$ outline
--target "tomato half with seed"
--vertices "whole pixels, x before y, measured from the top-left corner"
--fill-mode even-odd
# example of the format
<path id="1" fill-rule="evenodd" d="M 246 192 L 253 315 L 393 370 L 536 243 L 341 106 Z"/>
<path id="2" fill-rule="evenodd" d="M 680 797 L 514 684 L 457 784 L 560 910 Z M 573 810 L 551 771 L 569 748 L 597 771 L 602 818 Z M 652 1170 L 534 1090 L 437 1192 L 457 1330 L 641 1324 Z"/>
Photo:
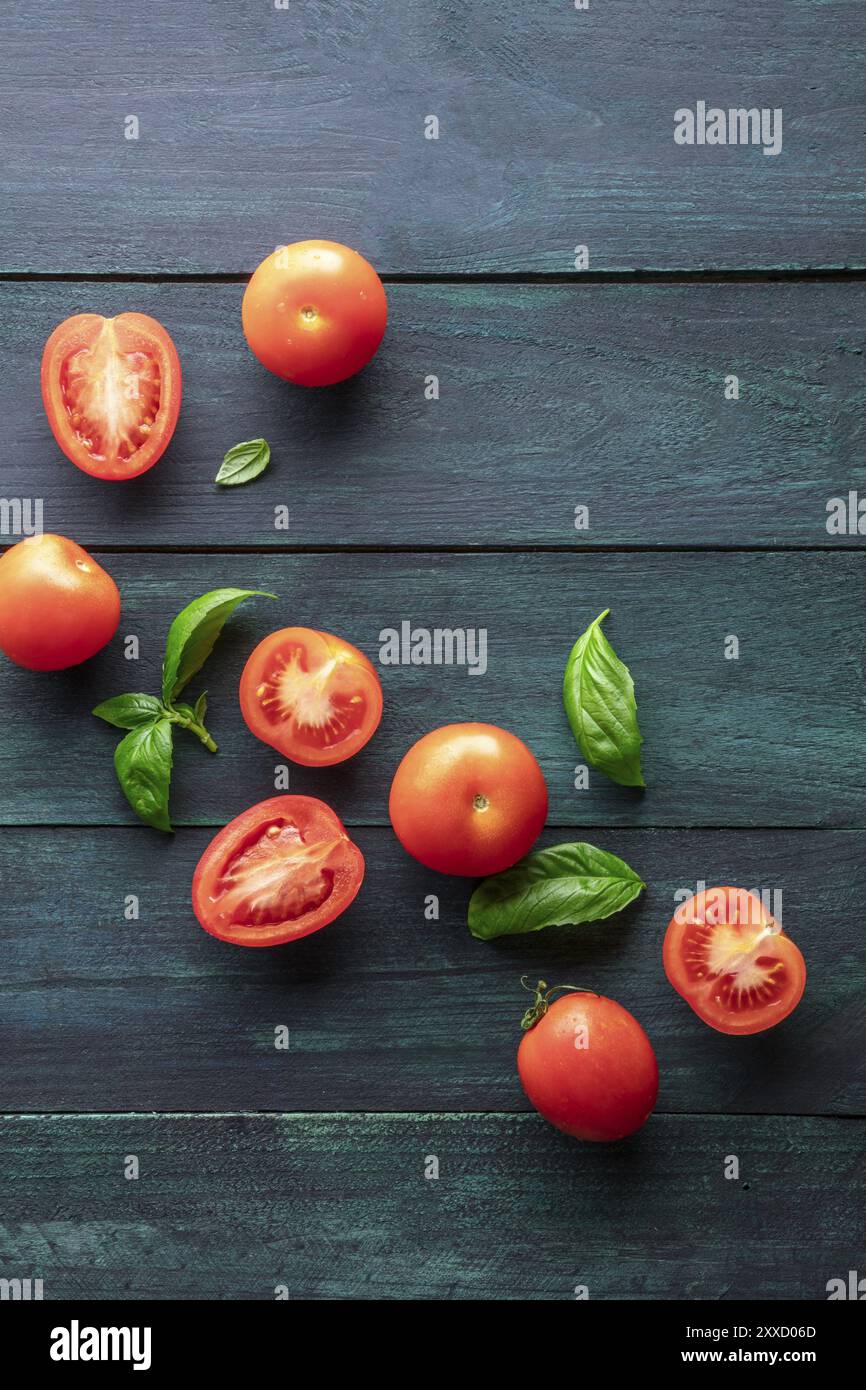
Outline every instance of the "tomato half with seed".
<path id="1" fill-rule="evenodd" d="M 670 982 L 702 1020 L 722 1033 L 744 1035 L 763 1031 L 777 1025 L 796 1008 L 805 990 L 806 972 L 804 957 L 755 893 L 732 887 L 715 887 L 695 895 L 678 908 L 667 929 L 663 951 L 664 968 Z"/>
<path id="2" fill-rule="evenodd" d="M 242 304 L 242 325 L 249 347 L 262 364 L 278 376 L 304 386 L 318 387 L 332 385 L 353 375 L 368 363 L 381 343 L 387 323 L 387 302 L 382 282 L 369 262 L 351 248 L 331 241 L 309 240 L 280 247 L 258 266 L 247 285 Z"/>
<path id="3" fill-rule="evenodd" d="M 383 700 L 379 677 L 367 657 L 347 641 L 328 633 L 302 627 L 289 627 L 270 634 L 253 650 L 240 679 L 240 700 L 243 716 L 252 733 L 291 760 L 305 766 L 329 766 L 344 761 L 362 749 L 375 732 L 381 720 Z"/>
<path id="4" fill-rule="evenodd" d="M 161 458 L 175 430 L 181 403 L 181 369 L 178 355 L 168 332 L 158 321 L 144 314 L 129 312 L 110 318 L 89 312 L 68 318 L 53 331 L 44 348 L 41 370 L 42 398 L 51 429 L 62 452 L 79 468 L 90 475 L 109 481 L 124 481 L 145 473 Z"/>
<path id="5" fill-rule="evenodd" d="M 265 800 L 236 817 L 215 836 L 199 861 L 192 883 L 192 906 L 203 929 L 222 940 L 247 947 L 267 947 L 286 943 L 316 932 L 336 919 L 354 901 L 363 881 L 365 865 L 360 849 L 350 840 L 340 819 L 326 804 L 312 797 L 286 795 Z"/>
<path id="6" fill-rule="evenodd" d="M 544 826 L 548 805 L 547 787 L 540 767 L 528 747 L 511 732 L 482 722 L 447 725 L 426 734 L 407 752 L 396 771 L 390 792 L 389 811 L 394 830 L 405 849 L 428 868 L 451 874 L 478 877 L 494 874 L 506 869 L 528 852 Z"/>

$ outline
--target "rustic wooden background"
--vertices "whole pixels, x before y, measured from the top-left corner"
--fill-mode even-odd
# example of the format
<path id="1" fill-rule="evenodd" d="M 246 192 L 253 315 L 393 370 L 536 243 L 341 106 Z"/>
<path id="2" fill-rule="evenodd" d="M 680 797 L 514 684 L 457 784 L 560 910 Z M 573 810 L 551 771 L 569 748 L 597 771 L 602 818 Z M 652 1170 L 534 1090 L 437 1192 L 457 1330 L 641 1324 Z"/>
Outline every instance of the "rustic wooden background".
<path id="1" fill-rule="evenodd" d="M 826 501 L 865 486 L 864 15 L 860 0 L 757 0 L 733 11 L 704 0 L 591 0 L 590 11 L 504 0 L 177 4 L 72 2 L 52 11 L 18 9 L 5 17 L 0 100 L 5 196 L 0 202 L 2 495 L 44 499 L 45 525 L 93 549 L 123 590 L 120 636 L 85 668 L 45 678 L 0 665 L 0 1111 L 0 1276 L 44 1278 L 46 1297 L 270 1298 L 281 1284 L 295 1297 L 570 1298 L 580 1283 L 596 1298 L 825 1298 L 826 1280 L 865 1266 L 866 1025 L 863 535 L 828 535 Z M 380 628 L 419 624 L 489 628 L 489 672 L 385 667 L 382 730 L 358 759 L 331 771 L 292 770 L 292 790 L 324 796 L 353 829 L 369 863 L 364 893 L 338 925 L 282 951 L 241 952 L 205 936 L 189 909 L 190 874 L 214 827 L 273 791 L 275 756 L 243 726 L 234 692 L 242 660 L 261 635 L 287 622 L 332 628 L 376 657 Z M 609 923 L 483 945 L 465 927 L 469 883 L 430 874 L 405 856 L 387 826 L 387 786 L 401 752 L 432 725 L 471 717 L 505 724 L 531 743 L 550 782 L 548 843 L 584 836 L 625 856 L 650 884 L 639 903 Z M 140 482 L 113 488 L 81 475 L 57 451 L 40 405 L 37 364 L 46 335 L 66 315 L 149 311 L 169 327 L 184 363 L 184 411 L 168 456 Z M 528 1112 L 514 1069 L 524 974 L 592 983 L 636 1012 L 657 1047 L 662 1076 L 658 1110 L 639 1137 L 616 1147 L 578 1146 Z M 278 243 L 313 235 L 347 241 L 372 259 L 387 280 L 391 320 L 380 356 L 358 379 L 327 392 L 301 392 L 270 377 L 245 350 L 239 312 L 245 276 Z M 665 982 L 660 947 L 676 890 L 702 880 L 783 889 L 785 924 L 806 955 L 810 983 L 797 1015 L 765 1036 L 730 1040 L 705 1028 Z M 119 690 L 154 688 L 169 620 L 197 592 L 235 583 L 279 593 L 235 614 L 205 674 L 219 754 L 178 746 L 171 840 L 136 824 L 113 779 L 113 734 L 88 711 Z M 558 697 L 570 642 L 607 605 L 609 634 L 636 677 L 649 790 L 642 796 L 603 781 L 574 791 L 575 748 Z M 672 111 L 697 102 L 783 108 L 784 152 L 676 147 Z M 211 484 L 226 447 L 260 433 L 273 445 L 270 472 L 237 493 Z M 123 660 L 122 635 L 141 638 L 141 662 Z M 124 921 L 125 895 L 140 896 L 141 920 Z M 441 920 L 423 918 L 428 893 L 441 895 Z M 741 400 L 724 400 L 726 374 L 740 376 Z M 589 272 L 572 269 L 578 244 L 589 246 Z M 290 531 L 273 530 L 278 505 L 290 507 Z M 125 1155 L 140 1157 L 140 1179 L 124 1179 Z M 740 637 L 740 660 L 723 659 L 727 635 Z M 290 1051 L 273 1048 L 277 1026 L 290 1028 Z M 590 530 L 573 529 L 579 504 L 590 507 Z M 424 399 L 428 374 L 440 377 L 440 400 Z M 428 114 L 440 118 L 439 141 L 423 138 Z M 424 1180 L 428 1154 L 440 1158 L 439 1181 Z M 126 116 L 139 116 L 139 140 L 124 139 Z"/>

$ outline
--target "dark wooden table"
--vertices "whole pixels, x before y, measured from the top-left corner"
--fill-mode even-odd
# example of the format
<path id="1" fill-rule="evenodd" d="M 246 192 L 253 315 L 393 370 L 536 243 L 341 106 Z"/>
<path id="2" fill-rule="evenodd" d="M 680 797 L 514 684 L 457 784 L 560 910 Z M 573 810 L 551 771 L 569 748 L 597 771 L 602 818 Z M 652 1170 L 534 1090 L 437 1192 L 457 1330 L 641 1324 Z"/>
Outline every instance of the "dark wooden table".
<path id="1" fill-rule="evenodd" d="M 759 0 L 734 8 L 700 0 L 525 4 L 521 0 L 352 3 L 105 5 L 73 0 L 51 16 L 26 6 L 5 16 L 1 107 L 5 184 L 1 207 L 3 496 L 44 499 L 45 525 L 90 547 L 118 579 L 125 605 L 119 637 L 87 666 L 46 678 L 0 665 L 0 975 L 0 1277 L 43 1278 L 46 1297 L 214 1297 L 571 1298 L 579 1284 L 594 1298 L 825 1298 L 827 1280 L 865 1269 L 866 1011 L 864 696 L 866 534 L 830 534 L 827 501 L 865 488 L 864 14 L 861 0 Z M 294 622 L 338 631 L 377 659 L 379 631 L 403 622 L 489 629 L 489 671 L 384 667 L 385 720 L 361 756 L 330 771 L 291 770 L 291 790 L 324 796 L 353 829 L 369 863 L 364 893 L 338 925 L 282 951 L 244 953 L 205 936 L 189 909 L 190 874 L 214 827 L 273 791 L 275 756 L 244 727 L 235 696 L 240 664 L 270 628 Z M 402 852 L 387 824 L 387 786 L 402 751 L 432 725 L 471 717 L 507 725 L 533 746 L 550 784 L 549 843 L 582 836 L 624 855 L 650 885 L 640 903 L 609 923 L 484 944 L 466 931 L 467 882 L 430 875 Z M 186 377 L 182 418 L 167 457 L 140 482 L 113 488 L 78 473 L 56 450 L 39 400 L 38 361 L 46 334 L 71 312 L 151 312 L 176 341 Z M 593 983 L 637 1013 L 657 1048 L 662 1077 L 658 1109 L 641 1135 L 617 1147 L 578 1146 L 529 1111 L 514 1070 L 524 975 Z M 238 314 L 246 275 L 276 244 L 316 234 L 356 245 L 385 276 L 392 318 L 381 354 L 354 382 L 307 393 L 271 378 L 246 351 Z M 668 987 L 660 947 L 677 890 L 702 880 L 783 891 L 784 921 L 810 966 L 804 1003 L 778 1030 L 743 1040 L 711 1033 Z M 224 584 L 274 589 L 280 601 L 237 612 L 207 670 L 216 758 L 190 743 L 175 760 L 172 839 L 136 824 L 113 779 L 111 734 L 88 711 L 119 690 L 155 688 L 167 624 L 193 595 Z M 558 698 L 563 663 L 574 637 L 608 605 L 610 635 L 636 677 L 649 788 L 642 797 L 596 777 L 575 791 L 576 750 Z M 784 150 L 675 145 L 674 110 L 697 103 L 783 109 Z M 232 494 L 211 483 L 225 449 L 255 434 L 270 439 L 274 463 L 260 482 Z M 125 661 L 121 638 L 139 636 L 140 662 Z M 427 894 L 440 896 L 440 920 L 424 919 Z M 275 531 L 274 508 L 286 505 L 291 527 Z"/>

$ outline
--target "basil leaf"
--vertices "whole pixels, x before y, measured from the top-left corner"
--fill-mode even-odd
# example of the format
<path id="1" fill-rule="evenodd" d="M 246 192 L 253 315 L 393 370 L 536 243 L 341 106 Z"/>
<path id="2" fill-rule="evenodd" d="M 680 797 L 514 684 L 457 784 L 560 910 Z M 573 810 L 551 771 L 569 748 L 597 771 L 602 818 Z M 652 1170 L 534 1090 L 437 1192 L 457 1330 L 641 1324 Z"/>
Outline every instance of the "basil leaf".
<path id="1" fill-rule="evenodd" d="M 237 444 L 229 449 L 215 478 L 215 482 L 224 486 L 238 486 L 249 482 L 258 476 L 268 467 L 270 460 L 270 449 L 268 443 L 260 438 Z"/>
<path id="2" fill-rule="evenodd" d="M 586 630 L 573 647 L 566 666 L 563 688 L 565 709 L 574 735 L 587 761 L 620 785 L 645 787 L 640 764 L 640 749 L 644 739 L 639 731 L 633 681 L 628 669 L 619 659 L 601 629 L 601 624 L 611 610 L 605 610 Z"/>
<path id="3" fill-rule="evenodd" d="M 161 702 L 152 696 L 144 694 L 124 694 L 103 702 L 93 709 L 92 713 L 115 727 L 126 729 L 132 729 L 160 717 L 163 710 Z"/>
<path id="4" fill-rule="evenodd" d="M 171 831 L 168 808 L 169 787 L 172 765 L 172 726 L 168 719 L 163 718 L 133 729 L 120 743 L 115 752 L 115 767 L 121 787 L 131 807 L 144 822 L 162 831 Z"/>
<path id="5" fill-rule="evenodd" d="M 536 931 L 552 925 L 577 925 L 604 919 L 621 910 L 637 897 L 646 885 L 622 859 L 584 842 L 562 844 L 531 853 L 513 867 L 482 882 L 472 895 L 469 906 L 468 921 L 471 934 L 481 940 Z"/>
<path id="6" fill-rule="evenodd" d="M 206 714 L 207 708 L 207 692 L 203 692 L 199 697 L 193 711 L 195 722 L 203 725 Z"/>
<path id="7" fill-rule="evenodd" d="M 276 597 L 262 592 L 227 588 L 211 591 L 192 601 L 175 619 L 168 634 L 163 670 L 163 700 L 170 704 L 202 666 L 212 651 L 226 620 L 241 602 L 252 596 Z"/>

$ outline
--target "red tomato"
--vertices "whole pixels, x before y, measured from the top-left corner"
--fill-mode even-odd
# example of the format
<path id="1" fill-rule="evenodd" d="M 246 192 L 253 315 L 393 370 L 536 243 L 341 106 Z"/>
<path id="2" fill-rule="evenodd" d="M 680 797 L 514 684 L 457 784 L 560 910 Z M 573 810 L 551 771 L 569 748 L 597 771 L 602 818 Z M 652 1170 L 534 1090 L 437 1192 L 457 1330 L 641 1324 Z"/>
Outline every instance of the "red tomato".
<path id="1" fill-rule="evenodd" d="M 46 534 L 23 540 L 0 556 L 0 649 L 17 665 L 40 671 L 64 669 L 87 660 L 106 645 L 118 628 L 120 613 L 120 595 L 113 579 L 85 550 L 72 541 L 58 535 Z"/>
<path id="2" fill-rule="evenodd" d="M 658 1092 L 658 1066 L 651 1043 L 640 1024 L 623 1006 L 608 998 L 587 992 L 571 992 L 551 1002 L 552 992 L 542 980 L 537 987 L 535 1003 L 522 1020 L 525 1033 L 518 1050 L 518 1071 L 526 1096 L 543 1117 L 560 1130 L 576 1138 L 598 1142 L 620 1140 L 641 1128 L 654 1108 Z"/>
<path id="3" fill-rule="evenodd" d="M 339 916 L 354 901 L 363 880 L 365 867 L 362 853 L 349 838 L 338 816 L 324 803 L 311 797 L 290 795 L 271 798 L 253 806 L 226 825 L 208 845 L 195 871 L 192 887 L 193 908 L 202 928 L 218 938 L 241 946 L 264 947 L 286 943 L 316 932 Z"/>
<path id="4" fill-rule="evenodd" d="M 488 724 L 467 723 L 444 726 L 426 735 L 411 748 L 398 767 L 391 788 L 389 810 L 393 827 L 404 848 L 425 866 L 445 873 L 467 876 L 487 876 L 509 867 L 529 851 L 544 825 L 548 803 L 547 789 L 539 764 L 524 743 L 508 731 Z"/>
<path id="5" fill-rule="evenodd" d="M 305 386 L 328 386 L 352 376 L 368 363 L 380 345 L 387 324 L 387 301 L 382 283 L 372 266 L 356 252 L 334 241 L 309 240 L 278 248 L 257 267 L 248 284 L 242 303 L 242 325 L 249 347 L 263 365 L 280 377 Z"/>
<path id="6" fill-rule="evenodd" d="M 247 662 L 240 680 L 240 702 L 244 720 L 255 735 L 293 761 L 306 766 L 324 766 L 339 763 L 354 755 L 369 741 L 380 723 L 383 705 L 382 690 L 377 673 L 366 656 L 349 643 L 330 634 L 303 627 L 289 627 L 270 634 L 254 650 Z"/>
<path id="7" fill-rule="evenodd" d="M 750 1034 L 763 1031 L 784 1020 L 797 1006 L 805 989 L 806 969 L 802 955 L 755 894 L 733 887 L 717 887 L 695 895 L 678 908 L 668 927 L 663 948 L 663 962 L 668 979 L 701 1019 L 717 1030 L 729 1034 Z"/>
<path id="8" fill-rule="evenodd" d="M 181 403 L 181 367 L 173 342 L 164 327 L 146 314 L 127 312 L 111 319 L 90 312 L 71 317 L 54 329 L 44 348 L 41 370 L 42 396 L 49 423 L 60 448 L 75 465 L 92 476 L 111 481 L 124 481 L 148 471 L 162 456 L 174 432 Z"/>

